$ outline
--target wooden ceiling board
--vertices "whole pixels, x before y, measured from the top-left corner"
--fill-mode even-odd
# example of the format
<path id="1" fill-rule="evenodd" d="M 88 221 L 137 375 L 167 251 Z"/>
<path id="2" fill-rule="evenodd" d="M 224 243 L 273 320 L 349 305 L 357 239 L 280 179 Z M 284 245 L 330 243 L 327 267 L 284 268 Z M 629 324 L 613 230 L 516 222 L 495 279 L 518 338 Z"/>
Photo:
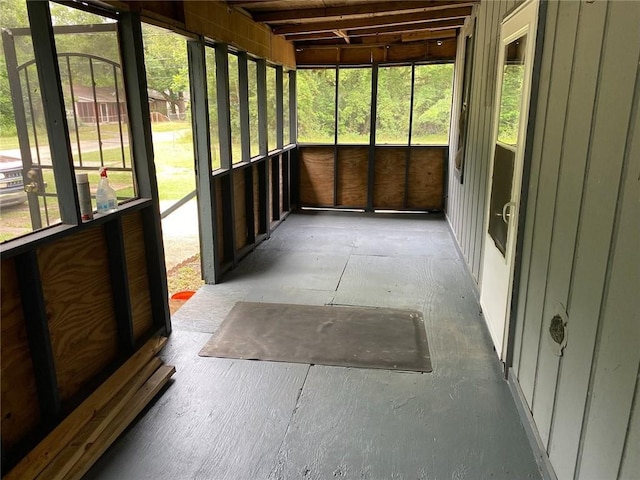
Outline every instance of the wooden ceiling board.
<path id="1" fill-rule="evenodd" d="M 292 24 L 298 24 L 310 22 L 343 20 L 347 19 L 368 18 L 406 13 L 416 13 L 449 9 L 459 7 L 472 7 L 474 2 L 457 2 L 453 3 L 449 0 L 445 1 L 418 0 L 401 1 L 387 1 L 363 4 L 350 3 L 344 6 L 320 8 L 308 8 L 308 4 L 304 4 L 304 8 L 289 8 L 285 10 L 259 11 L 251 11 L 252 16 L 255 21 L 273 25 L 285 23 Z"/>
<path id="2" fill-rule="evenodd" d="M 369 29 L 374 27 L 391 26 L 415 23 L 425 23 L 431 21 L 439 21 L 451 19 L 462 19 L 471 14 L 471 8 L 468 7 L 454 9 L 440 10 L 427 12 L 393 15 L 360 19 L 323 22 L 317 22 L 297 25 L 289 24 L 280 26 L 276 26 L 272 29 L 275 34 L 280 35 L 302 34 L 316 32 L 340 30 Z"/>
<path id="3" fill-rule="evenodd" d="M 352 30 L 347 31 L 348 35 L 356 37 L 357 36 L 365 36 L 376 35 L 386 33 L 412 32 L 425 31 L 449 30 L 453 28 L 461 28 L 464 24 L 464 18 L 459 19 L 432 22 L 428 22 L 409 24 L 386 26 L 375 28 Z"/>

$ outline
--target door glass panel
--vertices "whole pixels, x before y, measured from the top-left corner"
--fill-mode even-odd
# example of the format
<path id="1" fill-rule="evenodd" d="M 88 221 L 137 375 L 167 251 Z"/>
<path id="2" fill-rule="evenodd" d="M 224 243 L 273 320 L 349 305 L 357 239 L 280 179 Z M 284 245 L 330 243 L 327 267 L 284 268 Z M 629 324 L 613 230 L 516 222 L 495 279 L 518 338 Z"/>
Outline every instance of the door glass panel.
<path id="1" fill-rule="evenodd" d="M 510 212 L 509 203 L 511 199 L 514 166 L 517 148 L 525 65 L 526 35 L 515 40 L 506 46 L 501 92 L 497 142 L 495 150 L 492 181 L 492 187 L 490 205 L 489 232 L 497 248 L 504 257 L 509 230 L 509 218 Z"/>
<path id="2" fill-rule="evenodd" d="M 27 12 L 26 0 L 0 1 L 0 28 L 2 45 L 0 49 L 0 243 L 61 222 L 58 202 L 53 174 L 53 169 L 37 67 L 35 63 Z"/>

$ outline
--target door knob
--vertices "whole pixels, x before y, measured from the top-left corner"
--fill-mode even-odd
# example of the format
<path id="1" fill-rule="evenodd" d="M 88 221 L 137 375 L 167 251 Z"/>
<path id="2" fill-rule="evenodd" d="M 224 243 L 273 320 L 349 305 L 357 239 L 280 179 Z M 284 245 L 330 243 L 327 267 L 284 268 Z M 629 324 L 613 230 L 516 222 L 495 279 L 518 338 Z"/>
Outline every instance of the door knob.
<path id="1" fill-rule="evenodd" d="M 511 214 L 510 208 L 515 207 L 515 202 L 508 202 L 503 205 L 502 212 L 500 213 L 496 213 L 496 216 L 501 217 L 505 224 L 508 224 Z"/>

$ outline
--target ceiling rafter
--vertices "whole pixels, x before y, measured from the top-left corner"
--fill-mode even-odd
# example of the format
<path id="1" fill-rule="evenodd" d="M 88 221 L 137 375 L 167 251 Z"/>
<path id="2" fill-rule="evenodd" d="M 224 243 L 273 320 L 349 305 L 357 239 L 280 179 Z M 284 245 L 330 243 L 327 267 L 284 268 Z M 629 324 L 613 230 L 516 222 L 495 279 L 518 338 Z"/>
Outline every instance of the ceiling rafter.
<path id="1" fill-rule="evenodd" d="M 447 20 L 431 22 L 424 22 L 407 24 L 384 26 L 374 28 L 350 30 L 346 32 L 350 37 L 367 36 L 375 35 L 383 33 L 403 33 L 423 31 L 427 31 L 448 30 L 454 28 L 461 28 L 464 24 L 464 18 L 459 19 Z"/>
<path id="2" fill-rule="evenodd" d="M 465 7 L 463 8 L 447 9 L 427 12 L 393 15 L 374 17 L 363 19 L 358 19 L 324 22 L 317 22 L 304 24 L 276 26 L 272 29 L 274 34 L 287 35 L 293 35 L 327 31 L 344 30 L 369 29 L 373 27 L 391 26 L 432 21 L 456 19 L 463 19 L 471 13 L 471 7 Z"/>
<path id="3" fill-rule="evenodd" d="M 399 1 L 386 1 L 367 4 L 355 4 L 338 7 L 310 8 L 269 11 L 257 11 L 252 14 L 254 21 L 268 23 L 272 25 L 280 23 L 303 23 L 307 21 L 330 20 L 338 20 L 346 17 L 357 18 L 367 18 L 392 14 L 411 13 L 416 13 L 463 7 L 471 7 L 476 1 L 466 1 L 452 2 L 452 0 L 441 1 L 427 0 L 419 0 Z"/>

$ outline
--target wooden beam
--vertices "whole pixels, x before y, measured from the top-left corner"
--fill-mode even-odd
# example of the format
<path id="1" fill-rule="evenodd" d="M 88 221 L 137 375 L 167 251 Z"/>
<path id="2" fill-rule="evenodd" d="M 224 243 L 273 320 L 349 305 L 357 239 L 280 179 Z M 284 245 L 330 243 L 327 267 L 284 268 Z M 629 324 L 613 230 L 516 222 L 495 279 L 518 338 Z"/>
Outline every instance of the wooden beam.
<path id="1" fill-rule="evenodd" d="M 401 32 L 405 33 L 412 32 L 424 31 L 449 30 L 453 28 L 461 28 L 464 24 L 464 18 L 459 19 L 447 20 L 440 21 L 407 24 L 386 26 L 375 28 L 351 30 L 347 32 L 350 37 L 355 37 L 376 35 L 384 33 L 397 33 Z"/>
<path id="2" fill-rule="evenodd" d="M 383 16 L 370 18 L 336 21 L 316 22 L 308 24 L 291 25 L 277 26 L 272 29 L 275 34 L 282 35 L 303 34 L 317 32 L 341 30 L 366 29 L 370 29 L 374 27 L 390 26 L 442 20 L 463 19 L 471 14 L 471 7 L 460 8 L 428 12 Z"/>
<path id="3" fill-rule="evenodd" d="M 434 40 L 450 38 L 455 38 L 457 35 L 457 30 L 453 29 L 446 29 L 448 30 L 425 31 L 421 31 L 405 33 L 401 34 L 402 42 L 408 42 L 422 40 Z"/>
<path id="4" fill-rule="evenodd" d="M 441 41 L 434 40 L 385 45 L 375 45 L 359 44 L 310 47 L 300 48 L 296 53 L 297 66 L 308 65 L 312 66 L 331 65 L 362 65 L 380 63 L 398 63 L 418 61 L 454 61 L 456 51 L 456 39 L 445 39 Z"/>
<path id="5" fill-rule="evenodd" d="M 342 30 L 337 30 L 333 32 L 335 33 L 335 34 L 344 39 L 347 44 L 351 43 L 350 40 L 349 36 Z"/>
<path id="6" fill-rule="evenodd" d="M 108 448 L 147 405 L 160 391 L 168 382 L 170 378 L 175 372 L 175 367 L 167 365 L 162 365 L 136 393 L 127 406 L 105 429 L 92 443 L 87 444 L 82 455 L 70 470 L 65 478 L 71 480 L 80 480 L 83 476 Z"/>
<path id="7" fill-rule="evenodd" d="M 293 35 L 289 35 L 285 36 L 285 39 L 291 41 L 310 41 L 331 39 L 332 40 L 337 40 L 338 36 L 335 31 L 326 31 L 322 32 L 312 33 L 307 34 Z"/>
<path id="8" fill-rule="evenodd" d="M 470 1 L 433 1 L 415 0 L 413 1 L 388 1 L 365 4 L 355 4 L 338 7 L 314 8 L 299 9 L 293 8 L 285 10 L 269 11 L 260 11 L 252 13 L 254 21 L 272 24 L 293 22 L 302 23 L 306 20 L 341 20 L 348 16 L 352 18 L 362 18 L 380 16 L 391 14 L 427 12 L 459 7 L 469 7 L 478 2 Z M 252 5 L 242 5 L 250 9 Z"/>
<path id="9" fill-rule="evenodd" d="M 86 447 L 94 442 L 107 427 L 111 423 L 116 421 L 136 393 L 163 363 L 158 357 L 153 357 L 150 362 L 139 371 L 104 407 L 96 412 L 89 422 L 85 425 L 51 462 L 38 478 L 52 480 L 63 480 L 65 476 L 82 456 Z"/>
<path id="10" fill-rule="evenodd" d="M 28 478 L 35 478 L 63 449 L 75 436 L 93 417 L 96 411 L 101 409 L 163 348 L 168 339 L 161 337 L 154 337 L 142 347 L 99 387 L 77 408 L 62 421 L 55 429 L 30 452 L 5 476 L 5 480 L 16 480 Z"/>
<path id="11" fill-rule="evenodd" d="M 396 43 L 403 43 L 424 40 L 443 40 L 457 37 L 457 29 L 448 29 L 446 30 L 422 31 L 403 33 L 394 33 L 373 35 L 350 37 L 350 45 L 353 47 L 364 46 L 384 46 Z M 336 39 L 325 39 L 308 42 L 296 42 L 295 44 L 297 49 L 306 48 L 330 48 L 347 47 Z"/>

